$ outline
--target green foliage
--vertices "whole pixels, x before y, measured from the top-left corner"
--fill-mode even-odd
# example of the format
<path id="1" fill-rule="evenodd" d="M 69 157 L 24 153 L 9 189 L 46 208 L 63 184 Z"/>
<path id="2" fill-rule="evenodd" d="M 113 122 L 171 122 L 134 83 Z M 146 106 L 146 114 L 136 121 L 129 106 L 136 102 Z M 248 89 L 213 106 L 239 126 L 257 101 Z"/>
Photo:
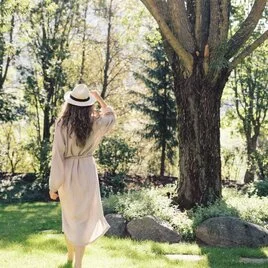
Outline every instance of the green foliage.
<path id="1" fill-rule="evenodd" d="M 215 71 L 219 71 L 225 68 L 228 68 L 229 66 L 229 60 L 226 59 L 225 55 L 228 48 L 227 41 L 225 41 L 216 48 L 214 52 L 215 54 L 213 58 L 215 58 L 214 59 L 209 66 L 211 70 Z"/>
<path id="2" fill-rule="evenodd" d="M 254 183 L 256 191 L 255 189 L 255 191 L 256 195 L 261 197 L 264 196 L 268 197 L 268 179 L 266 179 L 264 180 L 258 181 Z"/>
<path id="3" fill-rule="evenodd" d="M 27 174 L 19 174 L 14 176 L 10 176 L 2 174 L 0 174 L 1 178 L 0 183 L 0 201 L 3 203 L 28 202 L 39 201 L 49 200 L 47 199 L 49 198 L 47 189 L 44 189 L 43 184 L 37 181 L 35 173 L 29 173 Z"/>
<path id="4" fill-rule="evenodd" d="M 243 153 L 245 152 L 241 152 L 239 147 L 225 148 L 223 147 L 221 151 L 222 165 L 222 178 L 228 180 L 236 180 L 240 177 L 237 175 L 239 175 L 241 167 L 241 163 L 243 163 Z M 239 164 L 240 162 L 240 166 Z"/>
<path id="5" fill-rule="evenodd" d="M 0 130 L 0 144 L 2 145 L 0 148 L 0 170 L 12 173 L 19 172 L 24 172 L 25 170 L 30 171 L 30 168 L 32 160 L 29 153 L 27 151 L 27 140 L 25 140 L 25 135 L 24 128 L 20 126 L 18 122 L 10 122 L 6 123 L 3 123 Z"/>
<path id="6" fill-rule="evenodd" d="M 105 173 L 104 175 L 105 183 L 100 182 L 102 183 L 100 185 L 101 196 L 103 197 L 107 197 L 111 195 L 111 194 L 115 194 L 124 192 L 126 187 L 125 179 L 125 175 L 124 173 L 114 174 Z"/>
<path id="7" fill-rule="evenodd" d="M 218 201 L 211 205 L 207 207 L 200 206 L 190 212 L 189 215 L 193 220 L 193 228 L 196 228 L 196 226 L 205 220 L 212 217 L 223 216 L 233 216 L 238 217 L 242 219 L 268 228 L 268 209 L 267 211 L 268 203 L 268 198 L 262 198 L 255 196 L 250 197 L 234 189 L 230 189 L 226 188 L 228 189 L 223 189 L 223 199 Z"/>
<path id="8" fill-rule="evenodd" d="M 257 151 L 255 155 L 258 169 L 257 170 L 257 175 L 259 179 L 264 180 L 268 178 L 268 141 L 266 137 L 267 129 L 265 133 L 265 131 L 263 131 L 263 136 L 260 137 L 258 141 L 259 150 Z"/>
<path id="9" fill-rule="evenodd" d="M 18 100 L 14 94 L 7 93 L 0 89 L 0 123 L 7 122 L 16 121 L 22 118 L 23 115 L 25 115 L 25 105 L 21 104 L 18 104 Z"/>
<path id="10" fill-rule="evenodd" d="M 232 207 L 228 207 L 228 206 L 225 201 L 221 200 L 217 200 L 215 203 L 207 207 L 203 206 L 199 206 L 191 211 L 190 212 L 190 217 L 194 218 L 193 225 L 194 230 L 199 224 L 208 219 L 214 217 L 225 216 L 229 216 L 238 217 L 239 215 L 236 209 Z"/>
<path id="11" fill-rule="evenodd" d="M 246 191 L 251 198 L 251 196 L 268 197 L 268 179 L 263 179 L 265 180 L 260 180 L 250 184 L 248 186 L 246 189 Z"/>
<path id="12" fill-rule="evenodd" d="M 113 174 L 118 173 L 127 173 L 129 169 L 130 164 L 134 162 L 135 162 L 135 155 L 136 149 L 128 145 L 125 139 L 117 137 L 104 137 L 98 149 L 97 153 L 98 163 L 107 171 Z"/>
<path id="13" fill-rule="evenodd" d="M 32 156 L 34 160 L 33 167 L 36 173 L 38 182 L 42 184 L 44 189 L 48 189 L 47 187 L 47 183 L 49 175 L 50 170 L 50 166 L 49 166 L 51 158 L 51 143 L 45 140 L 42 141 L 38 143 L 33 139 L 28 142 L 28 143 L 26 147 L 25 147 Z"/>

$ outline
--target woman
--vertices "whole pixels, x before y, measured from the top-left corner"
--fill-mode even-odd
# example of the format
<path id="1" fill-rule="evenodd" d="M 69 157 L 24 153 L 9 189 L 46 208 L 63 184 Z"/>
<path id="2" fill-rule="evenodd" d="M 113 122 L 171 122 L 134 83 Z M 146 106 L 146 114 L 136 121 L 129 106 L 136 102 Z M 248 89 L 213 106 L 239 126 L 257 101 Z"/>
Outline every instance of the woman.
<path id="1" fill-rule="evenodd" d="M 72 262 L 75 256 L 75 268 L 80 268 L 86 245 L 94 241 L 105 233 L 110 227 L 103 214 L 97 170 L 93 154 L 104 135 L 110 130 L 115 123 L 116 117 L 112 107 L 107 105 L 96 91 L 89 91 L 85 84 L 80 84 L 72 90 L 66 93 L 64 97 L 65 101 L 63 112 L 55 124 L 55 133 L 52 151 L 51 170 L 49 180 L 49 191 L 51 199 L 55 200 L 59 197 L 61 206 L 62 216 L 62 230 L 65 236 L 68 252 L 68 261 Z M 97 100 L 101 107 L 101 112 L 97 113 L 94 109 L 93 103 Z"/>

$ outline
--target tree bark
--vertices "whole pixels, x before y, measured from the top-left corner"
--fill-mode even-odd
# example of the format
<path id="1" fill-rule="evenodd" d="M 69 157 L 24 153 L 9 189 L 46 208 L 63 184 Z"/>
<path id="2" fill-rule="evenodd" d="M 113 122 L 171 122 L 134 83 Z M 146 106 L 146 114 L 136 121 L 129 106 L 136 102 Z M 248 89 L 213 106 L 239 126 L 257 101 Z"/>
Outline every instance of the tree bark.
<path id="1" fill-rule="evenodd" d="M 160 176 L 164 176 L 165 171 L 165 167 L 166 149 L 166 134 L 167 126 L 166 122 L 167 118 L 167 88 L 164 88 L 164 96 L 165 100 L 164 113 L 164 123 L 165 121 L 164 128 L 165 132 L 163 134 L 162 140 L 161 157 L 161 161 Z"/>
<path id="2" fill-rule="evenodd" d="M 220 101 L 223 88 L 228 78 L 229 74 L 227 71 L 222 73 L 217 82 L 213 84 L 202 77 L 202 73 L 197 69 L 192 77 L 186 80 L 183 80 L 180 73 L 176 73 L 176 69 L 174 70 L 175 86 L 175 93 L 178 110 L 178 123 L 179 159 L 180 181 L 177 190 L 177 195 L 174 199 L 175 203 L 178 203 L 181 208 L 188 209 L 198 204 L 208 205 L 210 203 L 221 197 L 221 170 L 220 147 Z"/>
<path id="3" fill-rule="evenodd" d="M 111 39 L 112 21 L 112 6 L 113 2 L 114 1 L 110 0 L 110 2 L 108 14 L 108 26 L 107 31 L 106 50 L 106 54 L 104 70 L 103 79 L 103 85 L 101 95 L 102 98 L 105 99 L 107 94 L 108 84 L 108 79 L 110 67 L 111 59 L 111 51 L 110 53 L 111 47 Z"/>
<path id="4" fill-rule="evenodd" d="M 160 176 L 164 176 L 165 170 L 165 157 L 166 145 L 166 141 L 164 140 L 162 144 L 161 157 L 161 163 L 160 172 Z"/>
<path id="5" fill-rule="evenodd" d="M 254 157 L 256 153 L 257 149 L 257 136 L 255 135 L 252 137 L 247 138 L 247 169 L 244 178 L 244 183 L 250 183 L 254 181 L 255 173 L 256 175 L 255 157 Z"/>
<path id="6" fill-rule="evenodd" d="M 84 12 L 83 25 L 83 29 L 82 46 L 82 54 L 81 65 L 79 79 L 79 83 L 84 83 L 83 77 L 84 77 L 85 66 L 86 50 L 86 37 L 87 23 L 87 19 L 88 5 L 86 5 Z"/>

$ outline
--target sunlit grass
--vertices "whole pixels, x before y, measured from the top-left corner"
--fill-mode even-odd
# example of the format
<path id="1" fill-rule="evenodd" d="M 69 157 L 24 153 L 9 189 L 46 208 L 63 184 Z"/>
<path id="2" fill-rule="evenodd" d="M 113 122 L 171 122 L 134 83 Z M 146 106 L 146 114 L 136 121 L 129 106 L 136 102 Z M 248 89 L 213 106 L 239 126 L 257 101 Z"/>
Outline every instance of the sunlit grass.
<path id="1" fill-rule="evenodd" d="M 66 264 L 66 249 L 63 234 L 61 234 L 61 214 L 59 203 L 47 203 L 37 202 L 35 203 L 30 203 L 7 205 L 0 205 L 0 268 L 28 267 L 39 268 L 43 267 L 58 268 L 71 267 Z M 244 265 L 239 263 L 239 257 L 264 257 L 268 256 L 268 248 L 256 249 L 241 248 L 231 249 L 211 248 L 198 246 L 197 244 L 188 244 L 184 243 L 178 244 L 157 243 L 150 241 L 140 242 L 129 239 L 123 239 L 103 237 L 87 247 L 84 260 L 84 268 L 125 268 L 138 267 L 142 268 L 153 267 L 181 267 L 185 268 L 206 267 L 215 267 L 219 268 L 234 267 L 267 267 L 267 265 Z M 203 259 L 199 262 L 183 261 L 172 261 L 166 258 L 164 254 L 191 254 L 202 255 Z"/>

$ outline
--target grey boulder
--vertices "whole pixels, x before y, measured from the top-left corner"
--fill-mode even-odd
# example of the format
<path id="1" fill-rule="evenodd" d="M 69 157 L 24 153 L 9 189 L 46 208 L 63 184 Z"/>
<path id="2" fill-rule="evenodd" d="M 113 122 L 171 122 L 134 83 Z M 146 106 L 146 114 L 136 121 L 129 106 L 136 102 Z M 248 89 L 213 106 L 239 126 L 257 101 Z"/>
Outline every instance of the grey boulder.
<path id="1" fill-rule="evenodd" d="M 215 246 L 229 247 L 240 246 L 254 247 L 267 246 L 268 244 L 268 231 L 264 228 L 258 225 L 247 222 L 242 220 L 238 218 L 226 216 L 226 217 L 221 216 L 208 219 L 201 223 L 197 228 L 195 232 L 197 239 L 202 242 L 208 245 Z"/>
<path id="2" fill-rule="evenodd" d="M 164 242 L 175 243 L 180 242 L 181 238 L 179 234 L 176 232 L 160 223 L 155 217 L 151 216 L 146 216 L 142 218 L 137 218 L 130 221 L 127 225 L 127 230 L 130 235 L 133 239 L 140 240 L 150 240 L 158 242 Z"/>
<path id="3" fill-rule="evenodd" d="M 126 221 L 121 214 L 106 214 L 105 217 L 110 226 L 109 230 L 107 231 L 105 235 L 108 236 L 115 236 L 122 237 L 126 236 Z"/>

